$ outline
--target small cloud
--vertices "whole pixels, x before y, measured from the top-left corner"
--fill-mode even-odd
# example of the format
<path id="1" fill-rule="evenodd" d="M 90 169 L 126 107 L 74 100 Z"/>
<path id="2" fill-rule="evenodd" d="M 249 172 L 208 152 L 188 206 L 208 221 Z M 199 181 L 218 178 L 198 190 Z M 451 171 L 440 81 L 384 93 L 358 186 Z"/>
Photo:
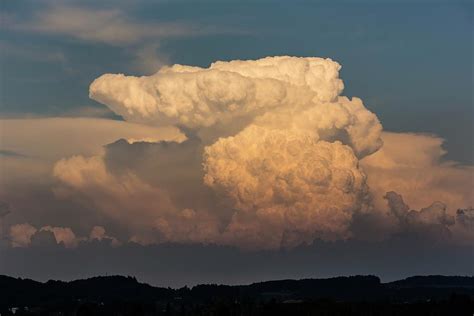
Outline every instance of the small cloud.
<path id="1" fill-rule="evenodd" d="M 455 218 L 449 214 L 448 214 L 446 205 L 441 202 L 433 202 L 430 206 L 423 208 L 419 211 L 415 210 L 410 210 L 409 206 L 404 201 L 402 196 L 394 191 L 389 191 L 384 197 L 387 201 L 389 206 L 389 210 L 398 221 L 401 230 L 407 232 L 414 232 L 431 234 L 432 236 L 437 237 L 441 236 L 445 237 L 450 235 L 450 230 L 447 228 L 455 224 Z"/>
<path id="2" fill-rule="evenodd" d="M 37 229 L 33 226 L 32 225 L 27 223 L 22 223 L 24 224 L 17 224 L 10 227 L 10 230 L 9 235 L 11 241 L 12 247 L 27 247 L 31 243 L 31 239 L 33 235 L 37 232 Z"/>
<path id="3" fill-rule="evenodd" d="M 39 229 L 28 223 L 12 225 L 9 231 L 9 239 L 13 248 L 35 246 L 60 245 L 66 248 L 76 248 L 81 242 L 108 241 L 114 247 L 120 246 L 122 244 L 116 238 L 107 234 L 105 228 L 101 226 L 94 226 L 91 231 L 89 237 L 78 237 L 70 227 L 62 227 L 44 226 Z"/>
<path id="4" fill-rule="evenodd" d="M 137 50 L 134 54 L 136 58 L 132 64 L 132 68 L 138 71 L 143 74 L 147 75 L 152 74 L 158 71 L 162 67 L 169 64 L 169 57 L 158 50 L 160 46 L 157 42 L 153 44 L 147 45 Z"/>
<path id="5" fill-rule="evenodd" d="M 42 231 L 48 231 L 53 233 L 56 240 L 57 244 L 63 243 L 66 248 L 73 248 L 77 246 L 79 241 L 79 240 L 71 229 L 72 228 L 66 227 L 59 227 L 45 226 L 40 229 L 40 233 Z"/>
<path id="6" fill-rule="evenodd" d="M 92 241 L 96 240 L 99 241 L 108 240 L 113 247 L 116 247 L 121 245 L 120 241 L 119 241 L 114 237 L 107 235 L 105 228 L 101 226 L 94 226 L 91 231 L 89 237 L 88 241 Z"/>

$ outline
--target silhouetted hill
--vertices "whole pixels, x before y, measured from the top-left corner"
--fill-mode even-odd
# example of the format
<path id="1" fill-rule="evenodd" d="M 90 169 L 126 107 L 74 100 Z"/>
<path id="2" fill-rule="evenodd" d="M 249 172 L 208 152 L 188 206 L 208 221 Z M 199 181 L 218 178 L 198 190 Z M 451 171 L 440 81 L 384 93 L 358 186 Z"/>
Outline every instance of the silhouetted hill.
<path id="1" fill-rule="evenodd" d="M 28 307 L 28 311 L 22 311 L 26 315 L 40 315 L 39 311 L 61 311 L 78 315 L 79 310 L 85 311 L 84 315 L 92 315 L 94 310 L 100 310 L 100 314 L 107 315 L 107 308 L 114 310 L 128 310 L 129 306 L 134 306 L 130 315 L 154 314 L 175 315 L 174 312 L 189 311 L 188 315 L 200 315 L 191 313 L 197 308 L 201 310 L 215 310 L 221 307 L 228 311 L 235 310 L 242 311 L 244 307 L 255 311 L 255 315 L 260 315 L 269 308 L 276 308 L 275 313 L 286 311 L 290 312 L 313 310 L 331 310 L 336 307 L 349 306 L 356 309 L 361 308 L 400 308 L 407 304 L 424 306 L 428 304 L 442 304 L 434 309 L 441 313 L 443 304 L 455 300 L 458 306 L 465 306 L 467 312 L 473 308 L 474 290 L 474 277 L 446 276 L 418 276 L 383 284 L 377 276 L 356 276 L 319 279 L 285 280 L 271 281 L 235 286 L 209 284 L 177 289 L 155 287 L 139 282 L 133 277 L 114 276 L 98 277 L 67 282 L 59 281 L 38 282 L 32 280 L 0 276 L 0 315 L 7 315 L 12 307 Z"/>
<path id="2" fill-rule="evenodd" d="M 427 287 L 444 288 L 463 287 L 470 288 L 474 288 L 474 277 L 458 276 L 451 276 L 433 275 L 431 276 L 415 276 L 400 280 L 388 283 L 386 284 L 392 287 L 399 288 Z"/>
<path id="3" fill-rule="evenodd" d="M 95 277 L 87 279 L 67 282 L 52 280 L 42 283 L 27 279 L 17 279 L 6 276 L 0 276 L 0 306 L 9 305 L 21 306 L 26 305 L 49 305 L 61 302 L 86 301 L 105 302 L 124 299 L 131 300 L 148 301 L 163 298 L 168 298 L 173 296 L 175 291 L 170 289 L 155 287 L 143 283 L 139 283 L 135 278 L 119 276 Z"/>
<path id="4" fill-rule="evenodd" d="M 349 277 L 340 277 L 325 279 L 279 280 L 281 281 L 271 281 L 251 284 L 245 289 L 254 295 L 270 295 L 276 293 L 296 299 L 307 298 L 332 298 L 340 300 L 370 300 L 376 297 L 382 288 L 379 278 L 374 276 L 353 276 Z"/>

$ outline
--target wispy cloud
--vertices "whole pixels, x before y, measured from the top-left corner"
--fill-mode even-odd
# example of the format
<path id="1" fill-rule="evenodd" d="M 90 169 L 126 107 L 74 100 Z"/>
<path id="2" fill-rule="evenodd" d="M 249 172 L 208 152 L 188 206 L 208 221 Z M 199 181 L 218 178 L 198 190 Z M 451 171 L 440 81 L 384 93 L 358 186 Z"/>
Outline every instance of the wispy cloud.
<path id="1" fill-rule="evenodd" d="M 100 9 L 75 6 L 51 6 L 46 9 L 34 15 L 32 21 L 27 23 L 22 23 L 10 22 L 10 28 L 25 31 L 31 31 L 40 33 L 61 35 L 85 41 L 103 43 L 120 46 L 124 46 L 141 42 L 147 39 L 160 39 L 164 38 L 197 34 L 203 32 L 201 28 L 187 23 L 169 22 L 146 22 L 133 19 L 128 16 L 121 9 Z"/>
<path id="2" fill-rule="evenodd" d="M 130 64 L 131 70 L 146 74 L 150 74 L 155 72 L 162 66 L 169 63 L 169 55 L 160 49 L 162 40 L 172 38 L 228 33 L 240 33 L 241 31 L 201 24 L 196 22 L 181 20 L 168 21 L 148 20 L 133 14 L 131 9 L 122 7 L 106 8 L 81 4 L 63 4 L 54 2 L 28 17 L 11 14 L 0 15 L 2 29 L 18 33 L 53 36 L 66 41 L 79 41 L 90 45 L 99 44 L 109 45 L 125 51 L 135 61 Z M 37 56 L 36 50 L 27 51 L 23 49 L 19 55 L 30 59 L 44 59 L 66 65 L 67 61 L 66 57 L 55 52 L 45 55 Z M 20 49 L 10 44 L 0 42 L 0 50 L 3 46 L 10 51 Z M 73 72 L 68 65 L 67 72 Z"/>

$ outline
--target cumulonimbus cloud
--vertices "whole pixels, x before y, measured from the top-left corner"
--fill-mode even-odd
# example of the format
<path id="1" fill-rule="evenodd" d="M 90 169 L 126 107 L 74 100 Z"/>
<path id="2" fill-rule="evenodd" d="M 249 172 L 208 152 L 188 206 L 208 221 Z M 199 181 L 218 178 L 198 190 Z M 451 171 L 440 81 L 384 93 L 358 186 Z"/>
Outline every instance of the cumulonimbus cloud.
<path id="1" fill-rule="evenodd" d="M 242 244 L 252 247 L 269 247 L 292 246 L 318 238 L 336 239 L 350 237 L 349 228 L 353 212 L 365 212 L 368 208 L 368 189 L 365 182 L 365 174 L 358 166 L 358 159 L 376 151 L 382 144 L 380 137 L 382 127 L 375 115 L 366 109 L 360 99 L 350 99 L 339 96 L 344 86 L 338 74 L 341 65 L 329 59 L 317 58 L 299 58 L 283 56 L 250 61 L 217 62 L 206 68 L 177 65 L 164 68 L 154 75 L 140 78 L 121 75 L 103 75 L 91 84 L 89 96 L 107 105 L 114 112 L 133 122 L 181 126 L 196 131 L 220 125 L 219 129 L 212 130 L 216 137 L 231 135 L 208 144 L 204 151 L 205 184 L 216 190 L 216 194 L 231 201 L 230 207 L 235 211 L 222 231 L 223 243 Z M 224 128 L 237 120 L 246 122 L 228 133 Z"/>
<path id="2" fill-rule="evenodd" d="M 331 240 L 353 237 L 352 223 L 355 215 L 376 214 L 383 220 L 392 223 L 411 223 L 411 228 L 437 222 L 441 212 L 446 220 L 453 218 L 453 209 L 436 204 L 419 212 L 410 212 L 395 208 L 382 197 L 394 202 L 394 194 L 384 195 L 391 190 L 406 195 L 410 205 L 427 207 L 425 198 L 416 201 L 416 192 L 405 192 L 412 180 L 413 169 L 431 173 L 420 187 L 427 192 L 444 192 L 448 205 L 462 206 L 469 202 L 464 189 L 457 193 L 435 179 L 466 184 L 463 170 L 472 176 L 472 169 L 441 162 L 441 141 L 435 137 L 406 134 L 382 133 L 382 126 L 376 116 L 366 108 L 360 99 L 341 96 L 343 84 L 339 76 L 340 65 L 329 59 L 282 56 L 250 61 L 217 62 L 206 68 L 177 65 L 163 68 L 152 76 L 140 77 L 106 74 L 95 80 L 90 87 L 90 96 L 130 122 L 155 126 L 173 125 L 183 130 L 189 137 L 201 137 L 201 142 L 192 143 L 196 152 L 202 154 L 202 167 L 194 163 L 195 157 L 179 157 L 197 170 L 184 174 L 181 170 L 146 170 L 158 178 L 155 184 L 149 183 L 131 167 L 119 172 L 107 168 L 114 158 L 105 154 L 88 158 L 77 156 L 59 161 L 54 168 L 54 175 L 59 182 L 55 189 L 58 197 L 76 198 L 91 204 L 108 217 L 129 227 L 129 239 L 142 243 L 170 241 L 225 244 L 249 248 L 270 248 L 289 247 L 311 242 L 316 238 Z M 213 191 L 213 196 L 198 208 L 173 190 L 182 190 L 176 186 L 167 186 L 178 181 L 186 187 L 193 183 L 195 192 L 203 192 L 202 183 Z M 160 172 L 174 175 L 176 181 L 163 180 Z M 202 177 L 199 183 L 189 179 L 189 174 Z M 141 164 L 161 157 L 140 158 Z M 444 226 L 460 226 L 445 220 Z M 167 146 L 160 146 L 162 155 Z M 396 151 L 400 144 L 403 154 Z"/>

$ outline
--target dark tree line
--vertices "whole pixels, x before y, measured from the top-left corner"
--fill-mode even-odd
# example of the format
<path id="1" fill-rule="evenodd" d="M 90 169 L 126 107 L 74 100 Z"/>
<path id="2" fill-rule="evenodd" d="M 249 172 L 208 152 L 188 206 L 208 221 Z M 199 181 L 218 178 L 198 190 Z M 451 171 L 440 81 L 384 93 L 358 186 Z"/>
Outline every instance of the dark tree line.
<path id="1" fill-rule="evenodd" d="M 381 283 L 379 278 L 374 276 L 359 276 L 322 279 L 286 280 L 256 283 L 244 286 L 210 285 L 201 285 L 176 289 L 155 287 L 139 282 L 134 277 L 110 276 L 68 282 L 52 281 L 42 283 L 30 280 L 0 276 L 0 315 L 155 315 L 236 315 L 404 315 L 474 315 L 474 277 L 446 277 L 442 276 L 414 277 L 389 283 Z"/>

